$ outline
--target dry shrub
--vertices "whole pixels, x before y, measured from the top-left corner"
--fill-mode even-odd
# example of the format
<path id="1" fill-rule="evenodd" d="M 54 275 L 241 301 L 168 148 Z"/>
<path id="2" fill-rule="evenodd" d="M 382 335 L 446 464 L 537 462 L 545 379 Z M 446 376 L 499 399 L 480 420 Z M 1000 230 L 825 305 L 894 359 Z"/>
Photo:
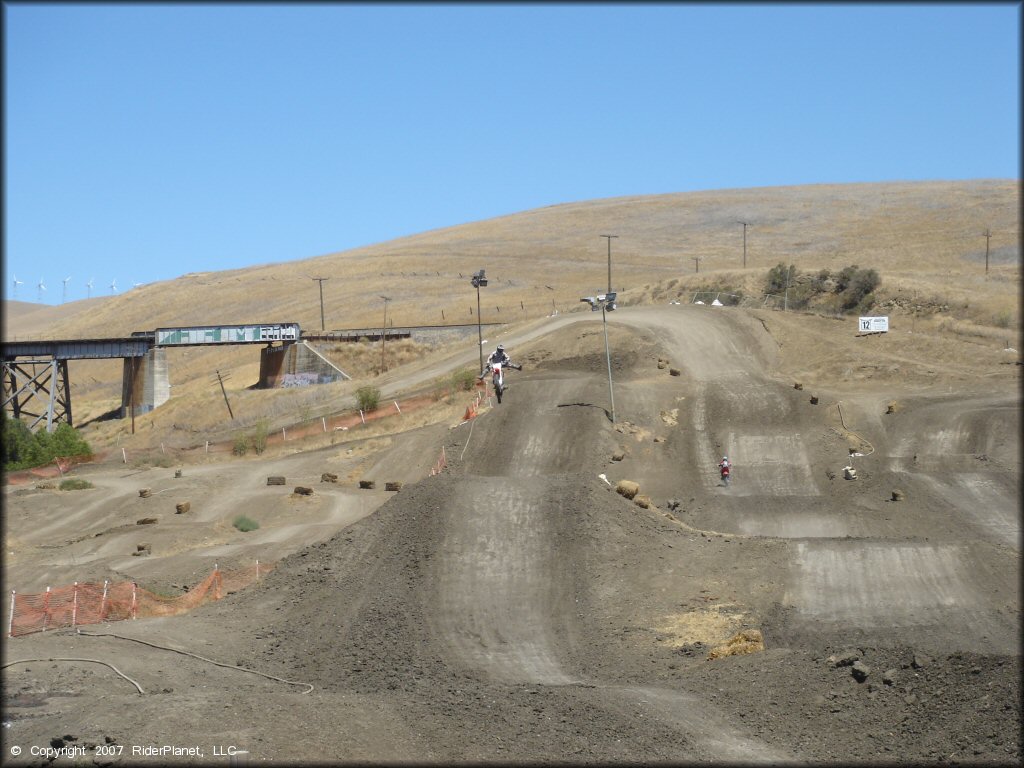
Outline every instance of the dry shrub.
<path id="1" fill-rule="evenodd" d="M 729 656 L 749 654 L 765 650 L 762 632 L 757 629 L 748 629 L 737 633 L 724 644 L 711 650 L 708 655 L 708 661 Z"/>

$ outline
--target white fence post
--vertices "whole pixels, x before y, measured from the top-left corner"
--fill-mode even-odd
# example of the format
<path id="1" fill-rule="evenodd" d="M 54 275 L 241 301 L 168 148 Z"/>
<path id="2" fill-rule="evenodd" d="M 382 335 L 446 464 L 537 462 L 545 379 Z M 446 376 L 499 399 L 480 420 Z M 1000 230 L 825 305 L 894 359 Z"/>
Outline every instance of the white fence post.
<path id="1" fill-rule="evenodd" d="M 326 432 L 327 432 L 326 418 L 324 417 L 322 417 L 323 427 L 323 431 Z"/>
<path id="2" fill-rule="evenodd" d="M 78 583 L 77 580 L 74 584 L 73 600 L 72 623 L 72 627 L 76 626 L 77 618 L 78 596 Z"/>
<path id="3" fill-rule="evenodd" d="M 102 621 L 104 617 L 105 613 L 105 605 L 107 600 L 109 580 L 105 580 L 104 585 L 103 592 L 101 600 L 100 613 L 100 620 Z"/>
<path id="4" fill-rule="evenodd" d="M 137 584 L 134 582 L 132 582 L 132 586 L 131 613 L 131 617 L 133 620 L 137 618 Z"/>
<path id="5" fill-rule="evenodd" d="M 43 626 L 42 631 L 45 632 L 49 617 L 49 607 L 51 588 L 49 585 L 46 589 L 44 600 L 44 609 Z"/>
<path id="6" fill-rule="evenodd" d="M 399 414 L 401 414 L 401 410 L 397 402 L 398 401 L 394 401 L 394 404 Z"/>
<path id="7" fill-rule="evenodd" d="M 13 621 L 15 614 L 16 594 L 16 590 L 11 590 L 11 605 L 9 621 L 8 636 L 11 637 L 13 636 Z"/>

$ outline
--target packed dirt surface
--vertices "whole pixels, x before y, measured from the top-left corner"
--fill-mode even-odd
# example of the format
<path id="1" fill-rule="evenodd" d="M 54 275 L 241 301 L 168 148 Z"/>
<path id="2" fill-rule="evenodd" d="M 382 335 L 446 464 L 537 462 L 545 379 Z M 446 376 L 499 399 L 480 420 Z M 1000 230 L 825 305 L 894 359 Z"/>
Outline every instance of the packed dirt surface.
<path id="1" fill-rule="evenodd" d="M 475 416 L 304 453 L 185 466 L 179 478 L 170 468 L 80 467 L 73 472 L 97 487 L 72 494 L 34 485 L 5 487 L 5 580 L 22 592 L 122 573 L 150 589 L 181 590 L 219 567 L 277 562 L 259 583 L 179 616 L 106 623 L 4 639 L 4 760 L 11 765 L 46 765 L 53 750 L 84 747 L 83 764 L 430 763 L 1018 763 L 1020 759 L 1020 368 L 961 360 L 927 369 L 890 351 L 851 352 L 855 343 L 890 344 L 882 339 L 803 338 L 768 312 L 681 306 L 624 308 L 609 317 L 613 391 L 609 386 L 600 315 L 576 314 L 506 341 L 522 372 L 510 372 L 507 396 Z M 803 370 L 782 352 L 795 343 L 827 368 Z M 229 524 L 241 512 L 261 522 L 259 530 L 242 534 Z M 724 454 L 735 464 L 731 485 L 722 485 L 715 466 Z M 623 479 L 640 486 L 633 500 L 615 491 Z M 448 466 L 437 476 L 429 474 L 443 448 Z M 135 521 L 157 509 L 158 524 L 139 527 Z M 188 515 L 174 515 L 174 503 L 191 499 Z M 835 345 L 835 359 L 824 357 L 814 346 Z M 153 555 L 131 554 L 145 540 Z"/>

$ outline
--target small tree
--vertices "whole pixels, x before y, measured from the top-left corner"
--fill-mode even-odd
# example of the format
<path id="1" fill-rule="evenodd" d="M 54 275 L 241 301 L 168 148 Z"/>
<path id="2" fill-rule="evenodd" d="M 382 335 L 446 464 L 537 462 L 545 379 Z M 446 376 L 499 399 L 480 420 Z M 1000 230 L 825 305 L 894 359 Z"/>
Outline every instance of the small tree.
<path id="1" fill-rule="evenodd" d="M 367 412 L 376 410 L 379 404 L 381 395 L 380 390 L 374 387 L 368 385 L 359 388 L 355 394 L 358 408 L 362 411 Z"/>
<path id="2" fill-rule="evenodd" d="M 780 263 L 769 270 L 765 286 L 765 293 L 770 294 L 782 294 L 793 282 L 796 275 L 796 269 L 794 265 L 791 265 L 787 268 L 784 264 Z"/>
<path id="3" fill-rule="evenodd" d="M 456 391 L 468 391 L 473 389 L 477 379 L 477 373 L 468 369 L 463 369 L 452 374 L 452 388 Z"/>

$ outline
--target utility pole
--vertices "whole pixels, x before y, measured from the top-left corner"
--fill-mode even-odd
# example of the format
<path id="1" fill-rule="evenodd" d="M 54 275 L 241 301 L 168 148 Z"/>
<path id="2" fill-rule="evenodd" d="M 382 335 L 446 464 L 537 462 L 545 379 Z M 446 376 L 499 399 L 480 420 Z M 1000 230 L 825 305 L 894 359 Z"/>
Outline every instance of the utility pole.
<path id="1" fill-rule="evenodd" d="M 387 305 L 391 298 L 384 296 L 380 296 L 384 301 L 384 324 L 382 330 L 382 353 L 381 372 L 383 373 L 385 369 L 385 347 L 387 323 Z"/>
<path id="2" fill-rule="evenodd" d="M 700 257 L 692 257 L 695 262 L 695 273 L 699 273 L 699 263 Z"/>
<path id="3" fill-rule="evenodd" d="M 228 398 L 224 384 L 224 380 L 219 371 L 220 370 L 216 370 L 217 377 L 221 387 L 224 399 L 228 409 L 230 418 L 233 420 L 233 414 Z"/>
<path id="4" fill-rule="evenodd" d="M 743 228 L 743 267 L 745 268 L 747 264 L 747 246 L 746 229 L 749 223 L 741 221 L 737 223 L 742 224 Z"/>
<path id="5" fill-rule="evenodd" d="M 611 239 L 618 238 L 618 235 L 601 235 L 599 236 L 607 239 L 608 247 L 608 284 L 607 291 L 608 293 L 612 292 L 611 269 Z"/>
<path id="6" fill-rule="evenodd" d="M 324 312 L 323 293 L 322 283 L 330 278 L 318 277 L 311 277 L 311 279 L 319 283 L 320 304 L 321 316 L 321 327 L 322 331 L 325 330 Z"/>
<path id="7" fill-rule="evenodd" d="M 989 270 L 989 247 L 991 235 L 990 230 L 986 228 L 985 238 L 986 236 L 986 243 L 985 266 L 985 273 L 988 274 Z"/>

